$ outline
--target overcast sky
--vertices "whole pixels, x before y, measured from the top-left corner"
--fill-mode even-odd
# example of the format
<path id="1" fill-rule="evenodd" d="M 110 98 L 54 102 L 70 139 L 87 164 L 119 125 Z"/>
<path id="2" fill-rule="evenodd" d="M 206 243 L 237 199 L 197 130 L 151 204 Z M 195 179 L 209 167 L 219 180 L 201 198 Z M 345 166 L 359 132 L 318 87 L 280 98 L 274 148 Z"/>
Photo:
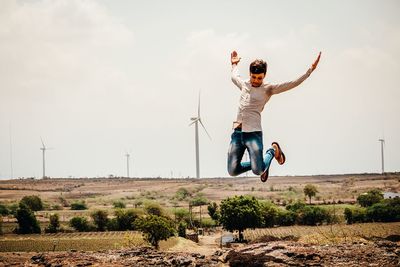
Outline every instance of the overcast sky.
<path id="1" fill-rule="evenodd" d="M 328 174 L 380 172 L 381 162 L 379 138 L 385 138 L 385 171 L 400 171 L 400 48 L 400 1 L 110 1 L 57 0 L 39 1 L 19 1 L 5 0 L 0 2 L 0 179 L 16 177 L 42 177 L 41 137 L 50 150 L 46 151 L 46 174 L 51 177 L 101 177 L 111 175 L 126 176 L 126 152 L 131 154 L 131 177 L 195 177 L 194 127 L 189 127 L 190 117 L 196 116 L 198 95 L 201 89 L 201 117 L 213 140 L 208 139 L 203 130 L 200 134 L 201 177 L 227 176 L 226 159 L 232 124 L 236 114 L 240 91 L 231 83 L 229 58 L 231 50 L 237 50 L 242 59 L 239 65 L 240 74 L 247 79 L 249 63 L 258 57 L 266 60 L 269 66 L 266 81 L 274 83 L 289 81 L 305 73 L 320 50 L 323 54 L 318 68 L 302 85 L 288 92 L 272 97 L 261 114 L 265 148 L 273 141 L 279 141 L 287 156 L 287 164 L 280 166 L 274 162 L 270 171 L 271 175 Z"/>

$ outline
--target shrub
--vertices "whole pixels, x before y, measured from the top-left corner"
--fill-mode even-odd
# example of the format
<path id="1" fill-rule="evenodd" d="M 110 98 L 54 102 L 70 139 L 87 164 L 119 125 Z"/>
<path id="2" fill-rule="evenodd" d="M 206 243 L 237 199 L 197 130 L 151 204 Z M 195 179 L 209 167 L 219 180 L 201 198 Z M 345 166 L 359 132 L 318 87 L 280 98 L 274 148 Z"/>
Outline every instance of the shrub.
<path id="1" fill-rule="evenodd" d="M 68 224 L 76 230 L 80 232 L 90 231 L 91 228 L 89 224 L 87 219 L 84 217 L 77 216 L 72 218 L 71 218 Z"/>
<path id="2" fill-rule="evenodd" d="M 270 202 L 261 202 L 261 213 L 263 220 L 263 226 L 266 227 L 272 227 L 277 224 L 277 219 L 279 211 L 279 208 L 274 204 Z"/>
<path id="3" fill-rule="evenodd" d="M 117 230 L 123 231 L 128 230 L 134 230 L 135 228 L 134 223 L 137 218 L 138 218 L 138 214 L 132 209 L 117 209 L 114 213 L 116 222 Z"/>
<path id="4" fill-rule="evenodd" d="M 209 201 L 208 200 L 208 199 L 204 197 L 202 193 L 199 193 L 197 196 L 190 200 L 190 205 L 193 206 L 198 206 L 207 205 Z"/>
<path id="5" fill-rule="evenodd" d="M 366 209 L 364 208 L 353 207 L 351 208 L 345 208 L 344 212 L 344 216 L 347 223 L 347 224 L 360 223 L 367 222 Z"/>
<path id="6" fill-rule="evenodd" d="M 297 201 L 297 202 L 287 205 L 286 208 L 288 210 L 296 213 L 297 212 L 300 210 L 304 209 L 306 206 L 306 204 L 300 201 Z"/>
<path id="7" fill-rule="evenodd" d="M 19 204 L 17 203 L 13 203 L 8 206 L 9 212 L 9 214 L 13 215 L 15 218 L 16 214 L 16 213 L 19 207 Z"/>
<path id="8" fill-rule="evenodd" d="M 71 210 L 84 210 L 88 209 L 88 208 L 85 202 L 83 201 L 78 202 L 80 201 L 76 202 L 75 202 L 71 204 Z"/>
<path id="9" fill-rule="evenodd" d="M 7 206 L 2 204 L 0 204 L 0 215 L 3 216 L 7 216 L 10 212 Z"/>
<path id="10" fill-rule="evenodd" d="M 182 187 L 183 188 L 179 188 L 176 193 L 175 196 L 179 201 L 185 200 L 187 198 L 191 196 L 191 194 L 187 189 Z"/>
<path id="11" fill-rule="evenodd" d="M 147 214 L 152 215 L 162 216 L 164 213 L 163 209 L 159 203 L 151 201 L 147 201 L 144 206 L 144 208 L 147 213 Z"/>
<path id="12" fill-rule="evenodd" d="M 106 228 L 110 231 L 118 231 L 120 230 L 119 225 L 117 219 L 118 218 L 112 218 L 108 220 Z"/>
<path id="13" fill-rule="evenodd" d="M 157 249 L 159 248 L 159 241 L 163 240 L 167 240 L 167 239 L 175 234 L 175 230 L 173 226 L 173 222 L 167 218 L 155 215 L 148 215 L 148 216 L 136 219 L 135 224 L 136 228 L 143 232 L 145 239 L 153 246 Z"/>
<path id="14" fill-rule="evenodd" d="M 329 213 L 326 209 L 319 207 L 313 207 L 307 206 L 301 210 L 300 211 L 297 215 L 297 222 L 302 225 L 320 225 L 327 222 L 331 221 L 331 217 Z"/>
<path id="15" fill-rule="evenodd" d="M 177 222 L 187 221 L 190 220 L 190 215 L 188 210 L 184 208 L 178 208 L 174 210 L 174 215 Z"/>
<path id="16" fill-rule="evenodd" d="M 107 227 L 109 219 L 108 220 L 108 215 L 107 211 L 102 210 L 98 210 L 91 213 L 91 217 L 95 226 L 97 231 L 105 231 Z"/>
<path id="17" fill-rule="evenodd" d="M 126 208 L 126 204 L 124 202 L 120 201 L 117 201 L 113 202 L 114 209 L 115 208 Z"/>
<path id="18" fill-rule="evenodd" d="M 178 226 L 178 236 L 186 238 L 186 230 L 187 226 L 186 223 L 182 222 L 180 222 Z"/>
<path id="19" fill-rule="evenodd" d="M 19 207 L 16 212 L 15 216 L 18 222 L 18 226 L 16 230 L 17 233 L 22 234 L 40 233 L 41 231 L 40 226 L 33 212 L 24 202 L 20 202 Z"/>
<path id="20" fill-rule="evenodd" d="M 48 233 L 57 233 L 60 229 L 59 215 L 57 214 L 51 214 L 49 218 L 49 225 L 45 228 L 45 232 Z"/>
<path id="21" fill-rule="evenodd" d="M 201 221 L 201 226 L 205 228 L 211 228 L 216 226 L 216 223 L 213 219 L 209 218 L 203 218 Z"/>
<path id="22" fill-rule="evenodd" d="M 208 208 L 207 206 L 209 216 L 215 221 L 218 223 L 219 220 L 221 215 L 220 214 L 217 203 L 215 202 L 211 202 L 213 203 L 209 203 Z"/>
<path id="23" fill-rule="evenodd" d="M 368 207 L 380 202 L 383 200 L 383 194 L 380 190 L 376 189 L 372 189 L 374 190 L 371 190 L 366 193 L 362 194 L 357 197 L 357 202 L 363 207 Z"/>
<path id="24" fill-rule="evenodd" d="M 22 203 L 26 205 L 28 207 L 33 211 L 38 211 L 43 210 L 43 203 L 40 197 L 33 195 L 31 196 L 25 196 L 21 199 L 20 203 Z"/>
<path id="25" fill-rule="evenodd" d="M 54 204 L 51 208 L 51 210 L 62 210 L 63 209 L 61 205 L 57 204 Z"/>
<path id="26" fill-rule="evenodd" d="M 224 199 L 221 203 L 220 208 L 221 216 L 220 221 L 224 228 L 230 231 L 239 230 L 239 240 L 243 242 L 243 231 L 248 228 L 255 228 L 261 226 L 262 222 L 261 208 L 258 201 L 255 197 L 251 196 L 234 196 L 236 197 Z"/>
<path id="27" fill-rule="evenodd" d="M 296 217 L 297 217 L 295 212 L 288 210 L 283 210 L 279 209 L 276 218 L 276 224 L 280 226 L 291 226 L 295 224 L 296 222 Z"/>
<path id="28" fill-rule="evenodd" d="M 371 206 L 367 208 L 366 213 L 367 220 L 377 222 L 393 222 L 400 221 L 400 198 L 396 198 L 392 199 L 387 199 L 379 203 L 374 204 Z"/>

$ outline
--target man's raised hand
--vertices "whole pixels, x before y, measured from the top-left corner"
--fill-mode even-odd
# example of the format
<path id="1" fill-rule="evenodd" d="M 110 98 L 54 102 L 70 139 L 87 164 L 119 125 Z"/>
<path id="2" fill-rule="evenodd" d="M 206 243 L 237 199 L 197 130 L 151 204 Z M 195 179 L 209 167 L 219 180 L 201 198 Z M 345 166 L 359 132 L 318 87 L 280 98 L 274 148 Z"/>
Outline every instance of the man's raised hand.
<path id="1" fill-rule="evenodd" d="M 239 63 L 241 58 L 239 57 L 236 51 L 233 51 L 231 54 L 231 63 L 232 65 L 237 64 Z"/>
<path id="2" fill-rule="evenodd" d="M 319 54 L 317 58 L 313 64 L 312 63 L 311 70 L 314 71 L 315 70 L 319 62 L 321 56 L 321 52 L 319 52 Z"/>

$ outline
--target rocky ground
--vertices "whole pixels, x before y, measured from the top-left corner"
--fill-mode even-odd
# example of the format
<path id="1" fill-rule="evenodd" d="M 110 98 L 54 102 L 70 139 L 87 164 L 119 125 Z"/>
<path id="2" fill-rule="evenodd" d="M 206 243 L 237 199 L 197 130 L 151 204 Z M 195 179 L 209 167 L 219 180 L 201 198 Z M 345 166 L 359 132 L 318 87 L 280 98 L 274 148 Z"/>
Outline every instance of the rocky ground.
<path id="1" fill-rule="evenodd" d="M 162 252 L 146 247 L 133 249 L 92 252 L 79 252 L 75 251 L 67 252 L 23 253 L 0 253 L 0 265 L 5 266 L 267 266 L 400 266 L 400 247 L 399 243 L 383 240 L 368 243 L 360 242 L 348 244 L 328 245 L 309 245 L 291 241 L 273 241 L 217 250 L 211 255 L 205 255 L 196 253 L 178 252 Z"/>

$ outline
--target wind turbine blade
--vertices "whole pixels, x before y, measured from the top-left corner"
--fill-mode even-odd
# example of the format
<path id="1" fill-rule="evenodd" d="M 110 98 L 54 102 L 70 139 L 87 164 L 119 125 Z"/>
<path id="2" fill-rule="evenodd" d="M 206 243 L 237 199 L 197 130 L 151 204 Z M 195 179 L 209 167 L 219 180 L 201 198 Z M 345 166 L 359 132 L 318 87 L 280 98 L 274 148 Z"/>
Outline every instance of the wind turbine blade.
<path id="1" fill-rule="evenodd" d="M 200 118 L 199 121 L 205 131 L 210 139 L 211 141 L 212 139 L 205 127 L 202 122 Z"/>
<path id="2" fill-rule="evenodd" d="M 43 145 L 43 148 L 45 148 L 44 141 L 43 143 L 42 137 L 40 137 L 42 145 Z"/>

